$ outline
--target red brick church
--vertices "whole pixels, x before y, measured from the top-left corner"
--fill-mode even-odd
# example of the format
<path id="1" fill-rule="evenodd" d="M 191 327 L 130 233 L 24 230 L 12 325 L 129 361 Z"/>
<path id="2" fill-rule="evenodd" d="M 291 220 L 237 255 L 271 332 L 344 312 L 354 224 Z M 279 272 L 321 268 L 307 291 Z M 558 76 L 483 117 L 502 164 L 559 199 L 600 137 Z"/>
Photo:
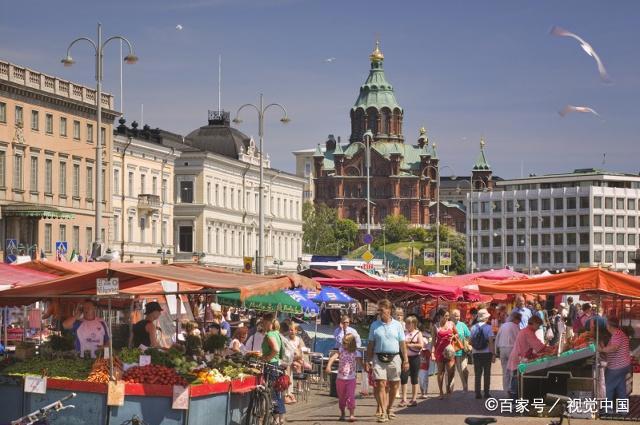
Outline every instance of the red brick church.
<path id="1" fill-rule="evenodd" d="M 393 88 L 386 78 L 383 67 L 384 57 L 378 42 L 370 56 L 371 66 L 368 78 L 362 86 L 355 104 L 350 110 L 351 134 L 348 145 L 343 146 L 331 136 L 323 149 L 319 144 L 314 154 L 315 203 L 324 203 L 336 209 L 340 218 L 349 218 L 364 226 L 367 221 L 367 184 L 366 153 L 367 143 L 370 143 L 371 157 L 370 178 L 371 222 L 374 229 L 388 215 L 402 214 L 414 225 L 428 226 L 430 222 L 430 208 L 436 199 L 437 173 L 439 162 L 435 144 L 430 143 L 424 128 L 420 129 L 416 144 L 406 144 L 403 129 L 403 110 L 396 100 Z M 486 163 L 474 165 L 472 180 L 482 179 L 488 188 L 491 184 L 491 170 Z M 484 160 L 484 151 L 480 155 Z"/>

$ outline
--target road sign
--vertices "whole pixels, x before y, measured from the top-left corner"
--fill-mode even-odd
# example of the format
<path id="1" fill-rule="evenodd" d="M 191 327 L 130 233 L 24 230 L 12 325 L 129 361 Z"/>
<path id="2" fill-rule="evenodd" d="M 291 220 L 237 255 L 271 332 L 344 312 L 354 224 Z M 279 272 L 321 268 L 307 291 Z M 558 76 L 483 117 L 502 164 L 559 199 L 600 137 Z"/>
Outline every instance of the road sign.
<path id="1" fill-rule="evenodd" d="M 68 246 L 67 241 L 56 241 L 56 246 L 55 244 L 56 250 L 56 252 L 61 255 L 66 255 L 66 254 L 68 251 Z"/>
<path id="2" fill-rule="evenodd" d="M 243 257 L 243 265 L 244 263 L 243 272 L 246 273 L 252 273 L 253 265 L 253 257 Z"/>
<path id="3" fill-rule="evenodd" d="M 426 248 L 423 255 L 424 263 L 426 266 L 430 266 L 435 265 L 435 249 L 431 248 Z"/>
<path id="4" fill-rule="evenodd" d="M 364 252 L 361 257 L 365 262 L 369 263 L 374 257 L 374 255 L 368 250 Z"/>
<path id="5" fill-rule="evenodd" d="M 371 244 L 373 241 L 373 236 L 370 234 L 366 234 L 363 239 L 364 243 L 367 244 Z"/>
<path id="6" fill-rule="evenodd" d="M 5 250 L 5 255 L 6 261 L 7 263 L 11 263 L 15 262 L 17 257 L 18 251 L 17 246 L 18 248 L 17 240 L 15 239 L 6 239 Z"/>
<path id="7" fill-rule="evenodd" d="M 119 291 L 119 278 L 112 278 L 108 279 L 104 278 L 96 278 L 96 294 L 99 296 L 114 295 L 118 295 Z"/>

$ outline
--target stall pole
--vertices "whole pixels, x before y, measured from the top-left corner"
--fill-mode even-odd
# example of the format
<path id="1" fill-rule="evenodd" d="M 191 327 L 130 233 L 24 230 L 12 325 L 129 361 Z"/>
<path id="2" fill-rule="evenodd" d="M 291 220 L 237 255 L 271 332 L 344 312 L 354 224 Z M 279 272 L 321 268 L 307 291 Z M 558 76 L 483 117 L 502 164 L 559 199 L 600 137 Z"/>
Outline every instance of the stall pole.
<path id="1" fill-rule="evenodd" d="M 132 348 L 133 338 L 133 320 L 132 320 L 135 302 L 135 299 L 132 298 L 130 305 L 129 326 L 129 336 L 127 346 L 128 344 L 128 348 Z"/>
<path id="2" fill-rule="evenodd" d="M 179 341 L 180 327 L 180 323 L 181 309 L 182 301 L 180 293 L 179 283 L 177 283 L 177 293 L 176 298 L 177 304 L 176 325 L 176 341 L 174 342 L 178 343 Z"/>
<path id="3" fill-rule="evenodd" d="M 9 308 L 4 306 L 3 311 L 3 327 L 4 343 L 5 351 L 6 353 L 6 349 L 8 342 L 8 326 L 9 312 Z"/>
<path id="4" fill-rule="evenodd" d="M 109 333 L 109 339 L 108 343 L 109 347 L 109 356 L 110 376 L 112 380 L 115 380 L 114 367 L 114 360 L 113 345 L 112 340 L 113 342 L 112 321 L 112 301 L 110 296 L 108 299 L 108 311 Z"/>

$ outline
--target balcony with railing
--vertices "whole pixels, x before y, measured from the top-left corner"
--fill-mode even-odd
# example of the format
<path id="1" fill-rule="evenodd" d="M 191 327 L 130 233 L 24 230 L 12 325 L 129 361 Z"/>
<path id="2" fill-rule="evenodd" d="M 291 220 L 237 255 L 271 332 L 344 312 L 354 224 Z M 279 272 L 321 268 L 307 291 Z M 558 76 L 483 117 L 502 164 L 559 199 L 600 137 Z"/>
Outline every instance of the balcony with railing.
<path id="1" fill-rule="evenodd" d="M 159 211 L 162 207 L 161 200 L 159 195 L 147 194 L 138 194 L 138 210 L 145 211 L 150 214 Z"/>

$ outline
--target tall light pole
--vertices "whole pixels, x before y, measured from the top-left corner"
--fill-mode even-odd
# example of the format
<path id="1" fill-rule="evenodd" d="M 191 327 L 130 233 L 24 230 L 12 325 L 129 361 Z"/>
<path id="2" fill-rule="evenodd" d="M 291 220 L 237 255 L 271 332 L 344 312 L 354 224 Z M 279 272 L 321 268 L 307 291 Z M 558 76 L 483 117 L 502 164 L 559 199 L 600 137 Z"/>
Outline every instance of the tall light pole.
<path id="1" fill-rule="evenodd" d="M 277 103 L 272 103 L 265 106 L 262 93 L 260 93 L 258 105 L 252 104 L 245 104 L 239 107 L 233 120 L 234 123 L 239 124 L 243 121 L 239 117 L 240 112 L 246 108 L 251 108 L 255 109 L 258 115 L 259 149 L 260 153 L 259 178 L 259 229 L 258 246 L 257 267 L 258 274 L 264 274 L 264 210 L 263 206 L 264 200 L 264 156 L 263 149 L 264 127 L 264 117 L 265 113 L 269 108 L 276 107 L 282 109 L 283 117 L 279 120 L 283 123 L 289 123 L 290 119 L 287 114 L 285 107 Z"/>
<path id="2" fill-rule="evenodd" d="M 485 191 L 489 189 L 486 184 L 482 179 L 470 180 L 462 179 L 461 182 L 465 182 L 469 184 L 469 191 L 468 195 L 469 201 L 469 221 L 470 243 L 470 272 L 473 273 L 474 265 L 474 248 L 473 219 L 473 194 L 476 190 L 473 185 L 473 182 L 478 181 L 481 185 L 481 189 L 478 190 Z M 462 192 L 459 186 L 457 189 L 458 193 Z"/>
<path id="3" fill-rule="evenodd" d="M 365 153 L 365 162 L 367 182 L 367 223 L 366 227 L 367 235 L 371 235 L 371 218 L 370 209 L 371 205 L 370 190 L 370 177 L 371 155 L 371 144 L 373 140 L 373 134 L 371 130 L 367 130 L 363 136 L 365 143 L 366 148 Z"/>
<path id="4" fill-rule="evenodd" d="M 102 26 L 98 22 L 97 31 L 97 43 L 86 37 L 81 37 L 74 40 L 69 44 L 65 58 L 61 60 L 62 64 L 67 67 L 72 66 L 75 62 L 70 54 L 74 44 L 80 41 L 86 41 L 94 48 L 95 54 L 96 102 L 97 115 L 96 119 L 97 129 L 96 127 L 97 136 L 95 162 L 96 160 L 95 195 L 95 225 L 94 248 L 100 245 L 102 241 L 101 233 L 102 205 L 102 171 L 103 167 L 102 158 L 103 141 L 101 139 L 102 131 L 102 92 L 103 70 L 103 51 L 105 46 L 110 42 L 114 40 L 124 41 L 128 47 L 129 54 L 124 58 L 124 62 L 128 64 L 133 64 L 138 61 L 138 57 L 134 54 L 132 45 L 127 39 L 122 36 L 112 36 L 108 38 L 103 42 L 102 35 Z M 107 136 L 105 132 L 105 140 Z"/>
<path id="5" fill-rule="evenodd" d="M 435 252 L 436 260 L 436 273 L 440 273 L 440 169 L 448 168 L 452 171 L 453 175 L 452 179 L 456 180 L 455 179 L 455 173 L 452 168 L 446 165 L 440 166 L 428 165 L 425 170 L 433 169 L 436 174 L 436 254 Z"/>

